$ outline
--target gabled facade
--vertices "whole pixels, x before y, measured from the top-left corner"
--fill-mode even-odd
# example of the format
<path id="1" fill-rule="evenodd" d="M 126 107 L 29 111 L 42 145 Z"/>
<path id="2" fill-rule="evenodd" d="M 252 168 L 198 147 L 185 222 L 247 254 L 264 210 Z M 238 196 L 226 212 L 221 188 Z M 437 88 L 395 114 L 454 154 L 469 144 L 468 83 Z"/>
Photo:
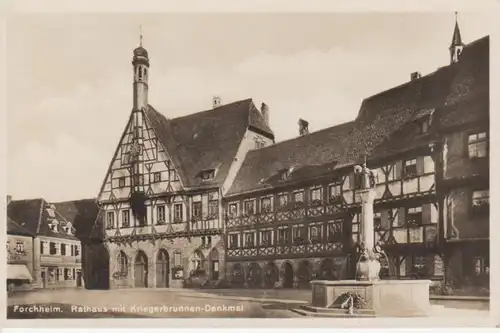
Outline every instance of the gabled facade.
<path id="1" fill-rule="evenodd" d="M 12 200 L 7 207 L 7 217 L 13 221 L 33 235 L 33 243 L 22 247 L 32 249 L 32 287 L 39 288 L 79 287 L 83 285 L 81 266 L 81 243 L 75 235 L 75 228 L 71 222 L 63 217 L 56 209 L 54 205 L 42 199 L 34 199 L 30 200 Z"/>
<path id="2" fill-rule="evenodd" d="M 463 46 L 457 24 L 454 34 L 453 53 L 460 55 L 451 59 L 451 64 L 425 76 L 413 73 L 409 82 L 364 100 L 357 118 L 351 122 L 309 134 L 302 133 L 299 137 L 248 153 L 224 201 L 227 223 L 227 243 L 228 279 L 232 285 L 254 287 L 306 287 L 312 278 L 340 279 L 353 278 L 353 259 L 360 241 L 360 204 L 354 194 L 352 176 L 353 166 L 364 162 L 377 172 L 375 203 L 375 242 L 381 244 L 388 256 L 382 261 L 385 278 L 427 278 L 444 283 L 452 282 L 454 288 L 463 288 L 462 276 L 476 276 L 468 279 L 487 288 L 488 256 L 488 172 L 489 66 L 489 41 L 488 36 Z"/>
<path id="3" fill-rule="evenodd" d="M 274 136 L 265 118 L 250 99 L 223 105 L 218 98 L 213 109 L 169 120 L 147 103 L 149 64 L 148 52 L 141 46 L 134 50 L 133 64 L 134 72 L 134 105 L 127 124 L 113 157 L 98 197 L 100 209 L 100 220 L 104 225 L 104 239 L 109 252 L 109 284 L 111 288 L 128 287 L 158 287 L 179 286 L 195 279 L 204 283 L 215 283 L 224 276 L 225 249 L 222 236 L 224 231 L 221 204 L 221 200 L 248 151 L 274 142 Z"/>

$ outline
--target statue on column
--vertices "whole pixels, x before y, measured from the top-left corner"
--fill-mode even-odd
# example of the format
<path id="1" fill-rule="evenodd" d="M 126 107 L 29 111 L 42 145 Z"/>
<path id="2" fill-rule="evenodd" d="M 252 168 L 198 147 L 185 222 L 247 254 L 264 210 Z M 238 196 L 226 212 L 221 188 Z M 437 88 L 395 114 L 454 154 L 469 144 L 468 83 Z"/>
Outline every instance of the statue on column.
<path id="1" fill-rule="evenodd" d="M 354 177 L 355 189 L 370 189 L 375 187 L 375 182 L 376 174 L 374 171 L 367 168 L 366 164 L 365 162 L 362 166 L 358 165 L 354 166 Z"/>

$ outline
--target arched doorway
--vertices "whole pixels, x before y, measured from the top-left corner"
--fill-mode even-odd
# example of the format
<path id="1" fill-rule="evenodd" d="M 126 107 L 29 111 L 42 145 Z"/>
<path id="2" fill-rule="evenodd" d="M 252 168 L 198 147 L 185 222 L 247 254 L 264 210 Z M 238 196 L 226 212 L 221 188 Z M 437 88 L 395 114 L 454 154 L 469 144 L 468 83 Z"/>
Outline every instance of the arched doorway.
<path id="1" fill-rule="evenodd" d="M 283 273 L 284 275 L 283 288 L 291 288 L 293 287 L 293 283 L 294 275 L 293 267 L 290 262 L 285 262 L 283 265 Z"/>
<path id="2" fill-rule="evenodd" d="M 210 272 L 210 276 L 211 280 L 218 280 L 219 278 L 219 253 L 217 249 L 213 248 L 209 254 L 208 259 L 209 257 Z"/>
<path id="3" fill-rule="evenodd" d="M 232 269 L 231 274 L 231 285 L 235 287 L 243 287 L 245 280 L 244 271 L 243 267 L 239 264 L 235 264 Z"/>
<path id="4" fill-rule="evenodd" d="M 319 278 L 323 280 L 338 280 L 339 278 L 337 273 L 335 269 L 334 262 L 331 258 L 325 258 L 321 264 Z"/>
<path id="5" fill-rule="evenodd" d="M 168 252 L 164 249 L 160 249 L 157 256 L 156 265 L 156 284 L 157 288 L 164 288 L 169 287 L 169 272 L 170 268 L 169 261 L 169 257 Z"/>
<path id="6" fill-rule="evenodd" d="M 260 266 L 256 263 L 251 263 L 249 267 L 248 274 L 248 280 L 247 278 L 248 283 L 248 287 L 253 288 L 258 288 L 261 286 L 262 280 L 262 271 Z"/>
<path id="7" fill-rule="evenodd" d="M 192 254 L 190 258 L 189 268 L 190 270 L 190 274 L 193 276 L 197 276 L 204 275 L 206 274 L 205 269 L 205 259 L 203 255 L 200 250 L 195 250 Z"/>
<path id="8" fill-rule="evenodd" d="M 279 278 L 279 271 L 275 264 L 272 262 L 268 262 L 264 268 L 264 282 L 265 288 L 273 288 L 276 282 L 278 282 Z"/>
<path id="9" fill-rule="evenodd" d="M 310 288 L 310 284 L 309 283 L 311 279 L 311 268 L 308 261 L 303 261 L 299 263 L 299 264 L 297 272 L 298 284 L 298 288 L 304 288 L 302 289 Z"/>
<path id="10" fill-rule="evenodd" d="M 135 260 L 134 271 L 134 281 L 135 281 L 134 285 L 137 289 L 138 288 L 148 287 L 148 259 L 146 255 L 143 251 L 139 251 L 136 256 Z"/>

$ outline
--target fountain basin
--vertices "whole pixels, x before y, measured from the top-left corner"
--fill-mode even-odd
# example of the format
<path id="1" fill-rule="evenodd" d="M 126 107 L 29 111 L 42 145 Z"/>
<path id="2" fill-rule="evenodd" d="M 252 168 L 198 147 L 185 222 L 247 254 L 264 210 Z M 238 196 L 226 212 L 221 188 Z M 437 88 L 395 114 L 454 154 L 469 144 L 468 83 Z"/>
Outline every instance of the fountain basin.
<path id="1" fill-rule="evenodd" d="M 368 317 L 403 317 L 428 316 L 431 310 L 429 295 L 430 280 L 382 280 L 370 281 L 348 280 L 331 281 L 325 280 L 315 280 L 310 282 L 312 286 L 312 300 L 310 305 L 302 306 L 299 312 L 304 315 L 309 315 L 335 317 L 357 316 Z M 354 308 L 354 313 L 349 314 L 348 308 L 341 307 L 349 293 L 359 295 L 363 303 L 361 308 Z"/>

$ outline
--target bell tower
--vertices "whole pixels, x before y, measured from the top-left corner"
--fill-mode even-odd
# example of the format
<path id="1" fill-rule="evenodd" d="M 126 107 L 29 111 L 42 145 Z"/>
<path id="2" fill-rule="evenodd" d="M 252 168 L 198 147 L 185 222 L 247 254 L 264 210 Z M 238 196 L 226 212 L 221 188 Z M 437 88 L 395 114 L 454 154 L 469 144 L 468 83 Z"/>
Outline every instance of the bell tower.
<path id="1" fill-rule="evenodd" d="M 134 110 L 140 110 L 148 105 L 148 87 L 149 65 L 148 51 L 142 46 L 143 42 L 143 36 L 141 30 L 140 39 L 140 46 L 136 48 L 133 52 L 133 58 L 132 62 L 134 74 L 133 77 L 133 96 Z"/>
<path id="2" fill-rule="evenodd" d="M 455 26 L 451 44 L 449 48 L 450 54 L 450 64 L 456 63 L 458 62 L 460 57 L 463 50 L 464 45 L 461 38 L 461 33 L 458 25 L 458 21 L 457 12 L 455 12 Z"/>

